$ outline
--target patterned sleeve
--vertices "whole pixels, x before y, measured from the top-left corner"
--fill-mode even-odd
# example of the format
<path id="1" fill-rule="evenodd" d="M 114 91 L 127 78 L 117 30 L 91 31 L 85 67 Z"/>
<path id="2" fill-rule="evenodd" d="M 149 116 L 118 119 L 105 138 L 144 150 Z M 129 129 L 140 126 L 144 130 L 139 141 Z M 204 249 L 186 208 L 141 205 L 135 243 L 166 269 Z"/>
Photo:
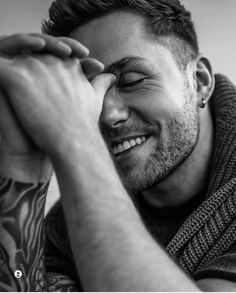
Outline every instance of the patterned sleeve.
<path id="1" fill-rule="evenodd" d="M 235 282 L 236 278 L 236 243 L 234 243 L 227 252 L 226 251 L 223 255 L 219 256 L 208 263 L 201 269 L 196 272 L 193 276 L 194 279 L 197 280 L 208 278 L 218 278 L 227 280 Z"/>
<path id="2" fill-rule="evenodd" d="M 71 291 L 83 291 L 81 283 L 79 279 L 75 264 L 74 263 L 68 235 L 61 205 L 58 201 L 50 211 L 46 218 L 45 223 L 45 264 L 48 277 L 54 275 L 66 277 L 68 281 L 70 280 L 71 284 L 73 284 Z M 62 284 L 58 284 L 58 288 L 61 288 Z"/>

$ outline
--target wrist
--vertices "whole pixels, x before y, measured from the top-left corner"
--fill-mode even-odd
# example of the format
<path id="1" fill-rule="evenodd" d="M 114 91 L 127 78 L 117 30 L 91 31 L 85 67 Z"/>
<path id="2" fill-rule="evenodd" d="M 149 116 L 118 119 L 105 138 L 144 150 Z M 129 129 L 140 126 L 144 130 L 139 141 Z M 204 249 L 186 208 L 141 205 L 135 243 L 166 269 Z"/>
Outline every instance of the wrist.
<path id="1" fill-rule="evenodd" d="M 77 160 L 83 160 L 85 156 L 94 156 L 99 155 L 99 151 L 106 149 L 105 143 L 100 133 L 99 128 L 95 126 L 89 131 L 84 130 L 84 133 L 75 133 L 65 136 L 61 136 L 57 143 L 54 143 L 52 148 L 48 149 L 47 151 L 51 160 L 52 160 L 53 164 L 64 161 L 67 162 L 71 159 L 77 158 Z"/>
<path id="2" fill-rule="evenodd" d="M 6 152 L 0 151 L 0 176 L 7 178 L 13 179 L 14 181 L 28 183 L 40 183 L 47 182 L 51 178 L 52 172 L 52 165 L 47 155 L 41 152 L 37 152 L 29 154 L 20 155 L 13 154 Z"/>

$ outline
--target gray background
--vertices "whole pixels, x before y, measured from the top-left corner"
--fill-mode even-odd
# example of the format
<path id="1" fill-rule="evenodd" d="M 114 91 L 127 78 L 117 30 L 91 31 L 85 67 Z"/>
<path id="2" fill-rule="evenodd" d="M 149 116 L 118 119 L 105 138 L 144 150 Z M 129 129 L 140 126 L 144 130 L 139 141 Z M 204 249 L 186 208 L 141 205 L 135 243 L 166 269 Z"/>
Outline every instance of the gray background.
<path id="1" fill-rule="evenodd" d="M 232 81 L 236 83 L 236 0 L 182 0 L 183 4 L 191 11 L 199 37 L 199 43 L 201 52 L 210 58 L 214 71 L 223 73 L 230 77 Z M 47 10 L 52 0 L 0 0 L 0 35 L 10 34 L 18 32 L 40 32 L 40 25 L 43 19 L 47 18 Z M 59 194 L 55 178 L 54 176 L 50 186 L 47 206 L 47 211 Z"/>

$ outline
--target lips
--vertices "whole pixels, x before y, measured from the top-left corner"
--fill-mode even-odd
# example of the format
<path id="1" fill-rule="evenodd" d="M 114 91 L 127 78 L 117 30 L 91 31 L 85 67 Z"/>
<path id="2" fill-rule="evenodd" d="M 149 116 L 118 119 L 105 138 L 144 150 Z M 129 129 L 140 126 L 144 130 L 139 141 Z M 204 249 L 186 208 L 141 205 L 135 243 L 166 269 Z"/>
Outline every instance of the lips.
<path id="1" fill-rule="evenodd" d="M 142 136 L 133 137 L 129 139 L 128 138 L 116 143 L 113 142 L 112 145 L 111 150 L 113 155 L 117 155 L 122 154 L 122 153 L 135 147 L 142 144 L 146 141 L 148 137 L 146 135 L 142 135 Z"/>

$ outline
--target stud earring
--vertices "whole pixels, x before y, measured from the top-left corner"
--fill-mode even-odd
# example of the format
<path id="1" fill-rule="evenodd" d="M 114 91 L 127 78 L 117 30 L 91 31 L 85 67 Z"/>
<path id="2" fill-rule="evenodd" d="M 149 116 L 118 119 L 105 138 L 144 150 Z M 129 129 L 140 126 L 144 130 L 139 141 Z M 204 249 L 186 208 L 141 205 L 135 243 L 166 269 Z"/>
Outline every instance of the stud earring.
<path id="1" fill-rule="evenodd" d="M 203 108 L 205 107 L 207 102 L 206 101 L 205 99 L 202 99 L 202 105 L 201 103 L 200 107 Z"/>

